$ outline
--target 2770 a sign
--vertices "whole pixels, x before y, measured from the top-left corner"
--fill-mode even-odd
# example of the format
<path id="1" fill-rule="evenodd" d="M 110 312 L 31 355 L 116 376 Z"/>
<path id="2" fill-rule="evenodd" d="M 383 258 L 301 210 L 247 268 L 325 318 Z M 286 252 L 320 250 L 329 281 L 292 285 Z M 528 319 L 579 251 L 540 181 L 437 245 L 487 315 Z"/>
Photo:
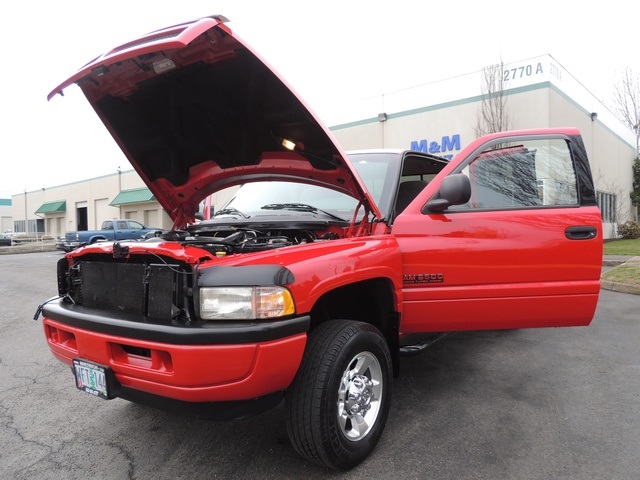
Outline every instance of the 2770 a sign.
<path id="1" fill-rule="evenodd" d="M 544 73 L 542 64 L 540 62 L 535 65 L 530 64 L 512 68 L 503 71 L 503 81 L 515 80 L 535 75 Z"/>

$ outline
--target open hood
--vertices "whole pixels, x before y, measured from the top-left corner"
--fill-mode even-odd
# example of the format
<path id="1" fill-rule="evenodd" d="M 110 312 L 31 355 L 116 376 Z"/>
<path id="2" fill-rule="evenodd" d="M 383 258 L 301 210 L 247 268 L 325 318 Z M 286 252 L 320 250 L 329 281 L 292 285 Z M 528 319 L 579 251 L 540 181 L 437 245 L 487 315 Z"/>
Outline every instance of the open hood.
<path id="1" fill-rule="evenodd" d="M 193 219 L 199 202 L 209 194 L 224 187 L 256 180 L 293 180 L 328 187 L 355 197 L 376 216 L 381 216 L 363 184 L 332 135 L 281 78 L 247 45 L 232 32 L 223 16 L 214 16 L 160 30 L 118 47 L 91 61 L 50 93 L 49 99 L 74 82 L 78 85 L 138 173 L 178 227 Z"/>

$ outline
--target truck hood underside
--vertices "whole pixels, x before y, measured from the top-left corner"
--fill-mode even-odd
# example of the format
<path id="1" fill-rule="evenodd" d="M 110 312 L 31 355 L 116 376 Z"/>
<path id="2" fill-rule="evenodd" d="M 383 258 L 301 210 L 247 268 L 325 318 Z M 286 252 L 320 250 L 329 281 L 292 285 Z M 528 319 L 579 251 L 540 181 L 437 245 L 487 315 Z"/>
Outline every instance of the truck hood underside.
<path id="1" fill-rule="evenodd" d="M 192 218 L 199 202 L 208 194 L 225 187 L 257 180 L 292 180 L 329 187 L 357 198 L 374 214 L 378 213 L 361 181 L 330 133 L 287 85 L 223 23 L 224 17 L 212 17 L 154 32 L 136 41 L 119 47 L 92 61 L 51 92 L 50 97 L 72 83 L 77 83 L 132 164 L 166 211 L 179 224 Z"/>

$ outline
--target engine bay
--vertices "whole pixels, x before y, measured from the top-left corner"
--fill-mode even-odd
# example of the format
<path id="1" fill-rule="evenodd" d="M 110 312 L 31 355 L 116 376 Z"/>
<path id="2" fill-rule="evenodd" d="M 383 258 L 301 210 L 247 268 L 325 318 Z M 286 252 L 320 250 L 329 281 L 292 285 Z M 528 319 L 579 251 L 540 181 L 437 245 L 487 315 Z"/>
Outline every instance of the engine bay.
<path id="1" fill-rule="evenodd" d="M 233 226 L 200 227 L 196 225 L 191 227 L 187 230 L 175 230 L 160 232 L 156 232 L 155 236 L 146 239 L 145 242 L 178 242 L 184 245 L 198 247 L 215 254 L 222 255 L 257 252 L 298 245 L 339 239 L 345 237 L 345 229 L 337 226 L 329 226 L 319 229 L 317 225 L 312 228 L 308 225 L 301 225 L 296 228 L 271 227 L 258 229 L 254 228 Z"/>

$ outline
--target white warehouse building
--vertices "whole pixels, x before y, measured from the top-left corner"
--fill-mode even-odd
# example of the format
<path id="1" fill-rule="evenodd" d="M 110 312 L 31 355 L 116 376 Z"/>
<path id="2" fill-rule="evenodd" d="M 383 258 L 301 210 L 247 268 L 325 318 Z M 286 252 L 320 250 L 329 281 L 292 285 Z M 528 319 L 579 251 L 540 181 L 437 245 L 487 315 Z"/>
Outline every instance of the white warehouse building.
<path id="1" fill-rule="evenodd" d="M 636 135 L 616 118 L 610 111 L 551 56 L 545 55 L 505 66 L 503 72 L 505 83 L 506 111 L 510 119 L 509 130 L 561 127 L 577 127 L 581 132 L 589 158 L 603 219 L 605 238 L 614 238 L 616 225 L 637 218 L 637 210 L 631 205 L 630 194 L 633 188 L 632 167 L 634 159 L 638 156 Z M 371 148 L 398 148 L 417 149 L 451 158 L 459 151 L 475 139 L 482 97 L 483 71 L 423 85 L 344 106 L 343 112 L 337 112 L 333 118 L 331 130 L 343 147 L 348 150 Z"/>
<path id="2" fill-rule="evenodd" d="M 589 156 L 603 218 L 605 238 L 615 238 L 615 226 L 637 217 L 637 212 L 630 202 L 633 160 L 637 157 L 637 136 L 624 125 L 549 54 L 504 66 L 506 108 L 510 121 L 508 127 L 512 130 L 554 127 L 576 127 L 580 130 Z M 401 148 L 421 150 L 451 158 L 475 139 L 482 96 L 483 71 L 480 71 L 371 98 L 340 107 L 328 118 L 323 119 L 345 150 L 376 148 Z M 129 170 L 69 184 L 13 195 L 10 204 L 14 231 L 57 237 L 68 231 L 100 228 L 102 221 L 113 218 L 130 218 L 152 227 L 168 229 L 172 223 L 135 171 Z M 217 209 L 227 200 L 223 193 L 212 201 Z M 4 215 L 3 225 L 8 222 Z"/>

